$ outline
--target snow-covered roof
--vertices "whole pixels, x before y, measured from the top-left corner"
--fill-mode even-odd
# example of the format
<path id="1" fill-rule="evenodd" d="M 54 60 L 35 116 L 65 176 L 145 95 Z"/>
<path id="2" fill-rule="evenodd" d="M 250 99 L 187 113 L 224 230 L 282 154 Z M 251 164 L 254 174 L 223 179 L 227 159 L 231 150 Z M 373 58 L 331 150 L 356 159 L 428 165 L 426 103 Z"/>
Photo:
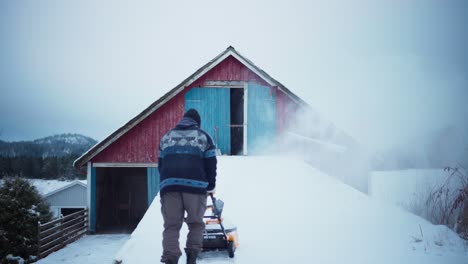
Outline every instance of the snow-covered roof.
<path id="1" fill-rule="evenodd" d="M 87 188 L 87 184 L 81 181 L 77 180 L 70 182 L 66 185 L 45 194 L 44 197 L 48 197 L 53 195 L 59 192 L 63 191 L 72 187 L 76 185 L 83 186 L 81 187 Z"/>
<path id="2" fill-rule="evenodd" d="M 87 182 L 86 180 L 64 181 L 56 180 L 34 179 L 27 179 L 30 184 L 34 186 L 35 186 L 39 193 L 43 196 L 48 196 L 52 193 L 56 193 L 61 190 L 66 189 L 77 184 L 79 184 L 85 187 L 87 186 Z M 0 188 L 3 184 L 4 179 L 0 179 Z"/>
<path id="3" fill-rule="evenodd" d="M 203 66 L 190 76 L 183 81 L 178 85 L 156 101 L 143 111 L 109 136 L 102 141 L 98 143 L 76 160 L 74 162 L 74 167 L 79 168 L 86 165 L 85 164 L 90 160 L 134 127 L 175 96 L 184 90 L 184 88 L 188 86 L 227 58 L 231 56 L 235 58 L 245 66 L 252 71 L 269 84 L 276 87 L 292 99 L 292 100 L 301 105 L 308 106 L 308 104 L 283 85 L 238 52 L 231 45 L 227 49 Z"/>

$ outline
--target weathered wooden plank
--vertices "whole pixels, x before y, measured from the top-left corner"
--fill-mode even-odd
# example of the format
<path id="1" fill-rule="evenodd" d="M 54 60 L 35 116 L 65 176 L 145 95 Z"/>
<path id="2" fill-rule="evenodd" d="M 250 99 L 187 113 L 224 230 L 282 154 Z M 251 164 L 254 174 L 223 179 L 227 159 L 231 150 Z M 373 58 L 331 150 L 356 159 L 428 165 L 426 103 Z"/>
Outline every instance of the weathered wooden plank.
<path id="1" fill-rule="evenodd" d="M 40 243 L 39 245 L 44 245 L 53 240 L 57 238 L 58 237 L 62 236 L 62 232 L 60 231 L 55 233 L 54 233 L 50 235 L 39 239 Z"/>
<path id="2" fill-rule="evenodd" d="M 66 246 L 67 245 L 61 244 L 57 244 L 57 245 L 44 251 L 41 251 L 41 252 L 38 257 L 41 258 L 43 258 L 60 249 Z"/>
<path id="3" fill-rule="evenodd" d="M 78 229 L 70 233 L 63 237 L 66 239 L 64 239 L 65 243 L 69 244 L 68 243 L 68 241 L 71 240 L 75 237 L 81 234 L 86 234 L 87 232 L 88 231 L 82 229 Z"/>
<path id="4" fill-rule="evenodd" d="M 49 232 L 50 235 L 50 231 L 56 230 L 59 226 L 58 224 L 68 221 L 71 219 L 79 217 L 86 217 L 88 212 L 88 209 L 85 209 L 74 213 L 58 219 L 44 224 L 40 224 L 39 227 L 39 229 L 42 236 L 45 232 Z"/>
<path id="5" fill-rule="evenodd" d="M 107 163 L 102 162 L 98 163 L 92 163 L 93 167 L 146 167 L 144 168 L 151 167 L 157 167 L 157 164 L 155 163 L 109 163 L 111 162 Z"/>
<path id="6" fill-rule="evenodd" d="M 87 209 L 86 209 L 79 211 L 66 216 L 49 222 L 42 224 L 39 225 L 40 231 L 48 229 L 50 227 L 62 222 L 63 221 L 74 217 L 81 214 L 86 211 L 87 213 Z"/>
<path id="7" fill-rule="evenodd" d="M 86 222 L 87 224 L 87 220 L 84 220 L 71 226 L 63 229 L 64 234 L 68 234 L 67 233 L 72 231 L 75 230 L 76 227 L 85 228 L 87 227 Z"/>
<path id="8" fill-rule="evenodd" d="M 61 226 L 62 225 L 58 224 L 57 225 L 44 231 L 42 231 L 40 232 L 40 236 L 38 237 L 42 238 L 50 235 L 51 234 L 52 234 L 61 230 Z"/>
<path id="9" fill-rule="evenodd" d="M 61 218 L 57 219 L 43 224 L 39 224 L 39 229 L 40 231 L 48 229 L 48 228 L 57 224 L 61 222 Z"/>
<path id="10" fill-rule="evenodd" d="M 242 81 L 224 81 L 210 80 L 206 80 L 203 86 L 208 87 L 217 87 L 234 88 L 244 88 L 244 82 Z"/>
<path id="11" fill-rule="evenodd" d="M 85 215 L 83 216 L 78 218 L 72 219 L 63 223 L 62 226 L 64 228 L 66 228 L 75 224 L 79 222 L 87 220 L 87 215 Z"/>
<path id="12" fill-rule="evenodd" d="M 40 252 L 43 252 L 52 247 L 54 247 L 58 244 L 62 243 L 62 242 L 64 239 L 61 232 L 60 237 L 59 237 L 49 242 L 42 245 L 39 249 Z"/>

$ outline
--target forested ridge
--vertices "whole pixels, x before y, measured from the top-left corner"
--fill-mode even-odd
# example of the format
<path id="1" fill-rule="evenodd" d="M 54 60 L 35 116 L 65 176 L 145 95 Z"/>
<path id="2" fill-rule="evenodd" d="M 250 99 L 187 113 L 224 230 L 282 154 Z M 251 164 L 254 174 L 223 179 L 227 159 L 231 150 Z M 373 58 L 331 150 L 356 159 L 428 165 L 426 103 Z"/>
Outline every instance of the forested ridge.
<path id="1" fill-rule="evenodd" d="M 0 177 L 17 176 L 28 178 L 53 179 L 84 179 L 86 175 L 72 167 L 74 161 L 90 148 L 98 142 L 90 137 L 77 134 L 61 134 L 30 141 L 26 141 L 8 142 L 0 140 Z"/>

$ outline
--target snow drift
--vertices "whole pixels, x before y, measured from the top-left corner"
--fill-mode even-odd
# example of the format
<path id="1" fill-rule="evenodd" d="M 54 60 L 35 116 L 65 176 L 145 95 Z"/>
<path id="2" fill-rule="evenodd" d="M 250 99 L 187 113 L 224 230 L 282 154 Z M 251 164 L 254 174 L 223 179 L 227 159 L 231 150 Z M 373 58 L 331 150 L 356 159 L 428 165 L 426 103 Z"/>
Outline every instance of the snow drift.
<path id="1" fill-rule="evenodd" d="M 229 259 L 225 253 L 205 253 L 199 263 L 367 263 L 468 263 L 468 256 L 462 240 L 450 230 L 442 226 L 435 226 L 423 219 L 392 206 L 377 201 L 302 162 L 290 158 L 256 156 L 258 157 L 219 157 L 217 188 L 217 196 L 225 201 L 224 216 L 237 225 L 239 233 L 240 245 L 234 259 Z M 161 238 L 162 226 L 159 198 L 157 196 L 140 223 L 127 242 L 114 258 L 126 263 L 158 263 L 162 252 Z M 181 234 L 181 248 L 185 245 L 186 229 L 185 224 Z M 185 256 L 181 256 L 180 263 L 185 263 Z"/>

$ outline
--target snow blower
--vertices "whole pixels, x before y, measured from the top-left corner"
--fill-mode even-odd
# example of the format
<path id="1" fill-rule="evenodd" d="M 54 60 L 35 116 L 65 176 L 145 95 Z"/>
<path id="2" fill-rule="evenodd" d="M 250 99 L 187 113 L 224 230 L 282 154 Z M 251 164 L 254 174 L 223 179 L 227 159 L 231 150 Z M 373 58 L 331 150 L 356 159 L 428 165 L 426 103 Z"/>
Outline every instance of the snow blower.
<path id="1" fill-rule="evenodd" d="M 237 227 L 229 224 L 226 225 L 226 228 L 222 217 L 221 216 L 224 205 L 223 201 L 215 198 L 212 193 L 211 195 L 212 205 L 207 206 L 207 212 L 212 211 L 207 216 L 206 212 L 204 217 L 205 221 L 205 230 L 203 234 L 203 252 L 219 250 L 222 251 L 226 250 L 230 258 L 234 258 L 234 252 L 238 246 L 238 242 Z"/>

